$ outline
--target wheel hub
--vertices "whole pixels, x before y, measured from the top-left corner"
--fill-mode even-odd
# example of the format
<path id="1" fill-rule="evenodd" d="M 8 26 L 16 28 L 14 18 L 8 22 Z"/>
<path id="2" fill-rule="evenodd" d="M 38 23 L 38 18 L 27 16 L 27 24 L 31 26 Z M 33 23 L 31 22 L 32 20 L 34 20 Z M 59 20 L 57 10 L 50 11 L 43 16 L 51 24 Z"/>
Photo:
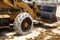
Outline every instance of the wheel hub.
<path id="1" fill-rule="evenodd" d="M 23 21 L 21 25 L 23 26 L 21 27 L 24 32 L 29 30 L 31 27 L 32 21 L 28 18 L 27 18 L 24 20 Z"/>

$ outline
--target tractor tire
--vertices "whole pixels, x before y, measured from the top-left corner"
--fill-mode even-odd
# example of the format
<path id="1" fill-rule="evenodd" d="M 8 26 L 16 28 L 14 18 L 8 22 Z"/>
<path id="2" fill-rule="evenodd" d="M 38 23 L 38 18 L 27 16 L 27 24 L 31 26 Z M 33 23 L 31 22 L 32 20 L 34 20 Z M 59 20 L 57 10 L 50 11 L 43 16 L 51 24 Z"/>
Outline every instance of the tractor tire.
<path id="1" fill-rule="evenodd" d="M 23 35 L 29 34 L 31 31 L 33 27 L 33 20 L 32 22 L 33 18 L 31 17 L 32 16 L 28 14 L 30 13 L 28 13 L 24 12 L 26 13 L 21 13 L 18 15 L 17 16 L 15 19 L 14 24 L 14 28 L 18 34 Z"/>

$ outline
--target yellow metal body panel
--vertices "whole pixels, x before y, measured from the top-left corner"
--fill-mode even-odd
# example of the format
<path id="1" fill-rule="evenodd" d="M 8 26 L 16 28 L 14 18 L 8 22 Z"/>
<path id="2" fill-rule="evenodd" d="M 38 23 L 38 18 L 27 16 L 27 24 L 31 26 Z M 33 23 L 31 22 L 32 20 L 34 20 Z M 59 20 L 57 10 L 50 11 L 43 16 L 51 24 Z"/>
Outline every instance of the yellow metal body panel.
<path id="1" fill-rule="evenodd" d="M 22 10 L 19 8 L 23 8 L 25 10 L 35 19 L 37 18 L 36 14 L 33 9 L 31 9 L 29 5 L 22 1 L 23 2 L 20 2 L 16 0 L 14 0 L 13 4 L 14 3 L 13 5 L 9 0 L 1 0 L 0 3 L 0 8 L 16 8 Z M 13 19 L 14 20 L 16 16 L 17 15 L 21 12 L 20 11 L 18 12 L 0 12 L 0 14 L 6 14 L 10 15 L 10 19 Z M 37 5 L 33 5 L 36 6 L 38 9 Z M 37 8 L 38 12 L 40 11 L 38 10 Z"/>

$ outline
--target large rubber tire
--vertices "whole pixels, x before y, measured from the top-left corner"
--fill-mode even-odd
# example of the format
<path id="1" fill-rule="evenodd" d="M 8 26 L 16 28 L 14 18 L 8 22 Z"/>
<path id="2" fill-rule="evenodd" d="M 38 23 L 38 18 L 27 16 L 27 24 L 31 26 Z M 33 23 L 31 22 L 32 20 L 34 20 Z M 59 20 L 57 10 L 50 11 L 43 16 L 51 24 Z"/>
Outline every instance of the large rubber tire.
<path id="1" fill-rule="evenodd" d="M 26 34 L 30 33 L 33 27 L 33 20 L 32 22 L 33 18 L 28 14 L 30 13 L 20 13 L 20 15 L 19 13 L 15 19 L 14 24 L 14 28 L 16 31 L 17 32 L 22 35 L 26 35 Z M 29 24 L 28 25 L 27 29 L 24 29 L 24 25 L 25 21 Z"/>

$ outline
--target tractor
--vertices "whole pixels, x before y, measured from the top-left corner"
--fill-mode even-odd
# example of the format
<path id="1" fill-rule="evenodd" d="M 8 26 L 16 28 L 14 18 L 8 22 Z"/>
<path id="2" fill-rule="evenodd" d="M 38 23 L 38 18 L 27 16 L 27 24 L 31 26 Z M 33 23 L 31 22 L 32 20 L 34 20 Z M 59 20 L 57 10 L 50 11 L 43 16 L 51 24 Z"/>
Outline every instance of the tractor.
<path id="1" fill-rule="evenodd" d="M 56 14 L 56 6 L 43 5 L 39 4 L 35 1 L 29 0 L 0 0 L 0 26 L 1 26 L 0 28 L 5 28 L 7 27 L 2 27 L 3 26 L 10 26 L 11 24 L 12 23 L 14 27 L 14 30 L 18 33 L 22 35 L 26 35 L 26 34 L 30 33 L 33 28 L 33 24 L 36 23 L 37 25 L 36 21 L 38 21 L 39 24 L 40 22 L 40 21 L 48 23 L 53 23 L 57 21 Z M 37 0 L 37 1 L 38 1 L 39 0 Z M 11 27 L 9 27 L 9 28 L 10 28 Z"/>

